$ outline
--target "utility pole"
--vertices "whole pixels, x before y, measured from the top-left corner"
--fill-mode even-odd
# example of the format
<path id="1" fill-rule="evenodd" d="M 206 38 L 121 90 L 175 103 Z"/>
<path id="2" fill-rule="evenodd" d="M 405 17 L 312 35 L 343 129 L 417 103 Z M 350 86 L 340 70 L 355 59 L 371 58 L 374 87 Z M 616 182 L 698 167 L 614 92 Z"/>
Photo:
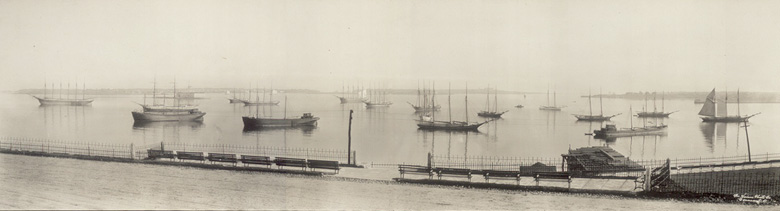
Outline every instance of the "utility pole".
<path id="1" fill-rule="evenodd" d="M 353 110 L 351 108 L 350 110 L 349 122 L 348 133 L 348 164 L 351 164 L 351 130 Z"/>
<path id="2" fill-rule="evenodd" d="M 746 119 L 743 121 L 746 134 L 746 139 L 748 152 L 748 156 L 749 162 L 752 162 L 751 155 L 749 140 L 748 129 L 747 119 Z"/>

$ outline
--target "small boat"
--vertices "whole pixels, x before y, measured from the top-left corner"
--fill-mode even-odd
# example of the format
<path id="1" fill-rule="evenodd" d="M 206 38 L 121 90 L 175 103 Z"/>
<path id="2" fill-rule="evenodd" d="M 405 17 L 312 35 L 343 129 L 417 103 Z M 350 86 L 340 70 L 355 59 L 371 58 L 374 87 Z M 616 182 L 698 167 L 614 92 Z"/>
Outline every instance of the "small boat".
<path id="1" fill-rule="evenodd" d="M 524 106 L 523 105 L 519 105 L 519 104 L 514 107 L 516 108 L 524 108 Z"/>
<path id="2" fill-rule="evenodd" d="M 486 108 L 485 110 L 478 112 L 478 116 L 482 117 L 493 118 L 501 118 L 501 114 L 502 115 L 508 111 L 499 112 L 497 108 L 497 88 L 494 96 L 495 100 L 494 105 L 494 107 L 491 111 L 490 105 L 489 90 L 489 86 L 487 90 Z"/>
<path id="3" fill-rule="evenodd" d="M 243 116 L 242 120 L 244 124 L 244 129 L 258 129 L 268 127 L 283 127 L 306 126 L 316 126 L 317 122 L 320 118 L 315 117 L 309 113 L 303 113 L 303 116 L 299 117 L 295 117 L 289 118 L 286 116 L 286 107 L 287 103 L 285 103 L 285 110 L 284 112 L 285 116 L 282 118 L 264 117 L 260 117 L 258 112 L 254 117 L 248 116 Z M 287 100 L 285 96 L 285 102 Z"/>
<path id="4" fill-rule="evenodd" d="M 654 92 L 653 97 L 654 108 L 653 112 L 647 111 L 647 97 L 645 94 L 645 111 L 639 112 L 637 114 L 638 117 L 643 118 L 665 118 L 669 117 L 670 114 L 677 112 L 678 111 L 669 112 L 665 112 L 664 109 L 665 108 L 664 103 L 664 95 L 662 92 L 662 110 L 657 112 L 656 107 L 656 97 Z"/>
<path id="5" fill-rule="evenodd" d="M 739 91 L 737 91 L 737 102 L 738 114 L 731 116 L 728 115 L 726 102 L 728 101 L 727 94 L 724 100 L 719 100 L 715 99 L 716 93 L 714 87 L 707 97 L 699 113 L 701 119 L 705 122 L 746 122 L 750 118 L 761 113 L 744 116 L 739 114 Z"/>
<path id="6" fill-rule="evenodd" d="M 540 105 L 539 110 L 556 111 L 561 111 L 563 107 L 558 107 L 556 104 L 556 98 L 557 100 L 556 94 L 557 93 L 553 92 L 553 105 L 550 105 L 549 90 L 548 88 L 547 95 L 547 105 L 545 106 L 541 106 Z"/>
<path id="7" fill-rule="evenodd" d="M 600 105 L 601 109 L 600 114 L 596 115 L 593 115 L 592 109 L 592 105 L 591 100 L 592 96 L 589 92 L 588 98 L 589 102 L 590 115 L 574 114 L 578 121 L 608 121 L 613 117 L 620 115 L 620 113 L 614 115 L 608 116 L 604 116 L 603 113 L 603 107 L 601 95 L 600 96 Z"/>
<path id="8" fill-rule="evenodd" d="M 38 100 L 41 106 L 56 105 L 64 105 L 83 106 L 90 105 L 94 100 L 90 98 L 86 98 L 85 95 L 86 91 L 85 86 L 82 92 L 81 98 L 79 98 L 78 89 L 78 85 L 76 82 L 76 87 L 73 96 L 71 97 L 70 83 L 68 83 L 68 88 L 67 93 L 65 98 L 62 98 L 62 84 L 60 83 L 59 97 L 54 98 L 54 85 L 52 82 L 52 87 L 50 95 L 47 88 L 47 84 L 45 81 L 44 90 L 44 96 L 40 97 L 32 95 L 31 96 Z"/>
<path id="9" fill-rule="evenodd" d="M 430 130 L 439 130 L 462 131 L 478 131 L 478 128 L 482 125 L 495 119 L 493 119 L 479 123 L 475 122 L 468 122 L 468 104 L 467 91 L 465 98 L 466 106 L 466 121 L 451 121 L 451 115 L 450 96 L 448 96 L 448 109 L 450 110 L 449 115 L 450 121 L 435 121 L 435 113 L 432 112 L 430 118 L 421 115 L 419 120 L 417 120 L 417 125 L 419 129 Z M 435 105 L 434 100 L 431 104 Z"/>

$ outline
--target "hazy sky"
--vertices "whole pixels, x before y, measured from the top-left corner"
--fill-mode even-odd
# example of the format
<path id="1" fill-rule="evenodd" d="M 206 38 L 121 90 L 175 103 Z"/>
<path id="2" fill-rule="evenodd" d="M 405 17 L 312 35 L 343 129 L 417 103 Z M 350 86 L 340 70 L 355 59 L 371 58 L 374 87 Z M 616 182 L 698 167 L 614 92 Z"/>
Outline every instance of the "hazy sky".
<path id="1" fill-rule="evenodd" d="M 0 1 L 0 91 L 42 87 L 45 79 L 50 82 L 85 81 L 88 88 L 150 88 L 156 75 L 159 87 L 169 84 L 175 76 L 183 87 L 188 83 L 195 87 L 247 87 L 253 82 L 278 88 L 300 88 L 324 90 L 341 90 L 342 83 L 367 85 L 382 82 L 387 88 L 416 88 L 418 80 L 435 80 L 441 90 L 451 81 L 454 88 L 462 88 L 467 80 L 470 88 L 484 88 L 489 83 L 502 89 L 524 91 L 544 91 L 549 84 L 560 92 L 586 92 L 587 88 L 603 88 L 604 92 L 647 91 L 707 91 L 714 87 L 755 91 L 780 91 L 780 1 L 701 0 L 639 1 L 620 0 L 534 1 L 383 0 L 311 1 L 280 0 L 254 1 L 102 1 Z"/>

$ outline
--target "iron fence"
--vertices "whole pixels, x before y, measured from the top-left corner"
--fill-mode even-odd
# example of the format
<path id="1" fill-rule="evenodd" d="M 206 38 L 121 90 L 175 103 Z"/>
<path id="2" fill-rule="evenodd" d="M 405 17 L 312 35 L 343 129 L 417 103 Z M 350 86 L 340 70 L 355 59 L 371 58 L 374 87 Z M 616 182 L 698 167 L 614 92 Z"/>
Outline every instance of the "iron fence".
<path id="1" fill-rule="evenodd" d="M 128 159 L 132 159 L 133 144 L 127 144 L 105 143 L 79 142 L 30 138 L 1 137 L 0 140 L 0 150 L 4 150 L 20 152 L 43 153 L 54 155 L 76 155 L 94 157 L 119 158 Z"/>

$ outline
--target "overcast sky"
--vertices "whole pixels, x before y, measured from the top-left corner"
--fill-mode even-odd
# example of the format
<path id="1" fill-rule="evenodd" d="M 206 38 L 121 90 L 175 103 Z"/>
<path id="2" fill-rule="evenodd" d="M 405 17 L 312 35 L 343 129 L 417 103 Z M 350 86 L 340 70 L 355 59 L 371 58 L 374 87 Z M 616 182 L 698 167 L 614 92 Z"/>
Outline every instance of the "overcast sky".
<path id="1" fill-rule="evenodd" d="M 324 91 L 341 90 L 342 83 L 371 85 L 380 83 L 389 88 L 416 88 L 418 80 L 435 80 L 441 90 L 451 81 L 453 88 L 462 88 L 467 80 L 470 88 L 484 88 L 487 84 L 498 85 L 499 89 L 523 91 L 544 91 L 550 85 L 560 92 L 579 92 L 590 87 L 608 92 L 645 91 L 708 91 L 714 87 L 755 91 L 780 91 L 780 1 L 655 0 L 639 1 L 618 0 L 536 1 L 381 0 L 317 1 L 278 0 L 274 1 L 143 1 L 16 1 L 0 0 L 0 91 L 43 87 L 43 82 L 86 82 L 88 88 L 151 88 L 155 76 L 160 87 L 176 79 L 183 87 L 188 83 L 194 87 L 248 87 L 250 83 L 261 83 L 263 87 L 319 89 Z"/>

